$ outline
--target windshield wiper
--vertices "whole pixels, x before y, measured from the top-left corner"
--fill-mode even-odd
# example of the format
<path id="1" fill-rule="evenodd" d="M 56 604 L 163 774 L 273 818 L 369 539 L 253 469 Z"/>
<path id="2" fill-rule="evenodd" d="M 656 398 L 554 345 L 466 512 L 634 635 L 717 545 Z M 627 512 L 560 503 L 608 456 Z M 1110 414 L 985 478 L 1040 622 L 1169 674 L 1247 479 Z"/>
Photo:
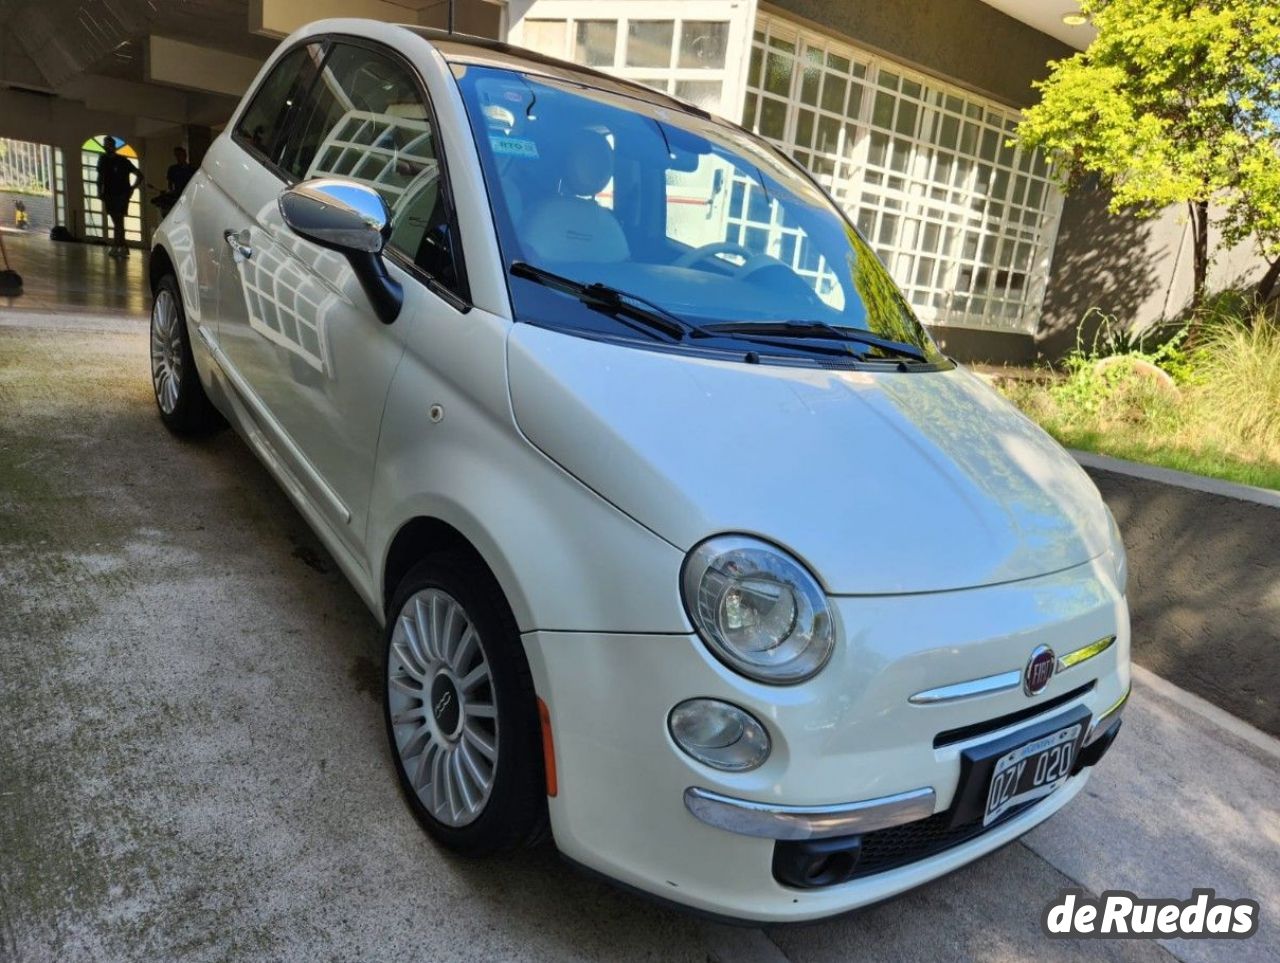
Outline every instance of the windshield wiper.
<path id="1" fill-rule="evenodd" d="M 729 322 L 707 325 L 700 329 L 699 337 L 723 333 L 747 336 L 759 335 L 769 337 L 824 339 L 848 342 L 876 348 L 888 354 L 927 363 L 928 357 L 924 351 L 909 343 L 883 338 L 856 328 L 839 327 L 820 321 L 784 321 L 780 322 Z"/>
<path id="2" fill-rule="evenodd" d="M 511 263 L 510 270 L 513 275 L 562 291 L 576 297 L 586 306 L 613 316 L 624 314 L 646 326 L 651 331 L 657 331 L 676 340 L 682 340 L 689 335 L 706 337 L 704 330 L 640 296 L 600 283 L 582 283 L 522 261 Z"/>

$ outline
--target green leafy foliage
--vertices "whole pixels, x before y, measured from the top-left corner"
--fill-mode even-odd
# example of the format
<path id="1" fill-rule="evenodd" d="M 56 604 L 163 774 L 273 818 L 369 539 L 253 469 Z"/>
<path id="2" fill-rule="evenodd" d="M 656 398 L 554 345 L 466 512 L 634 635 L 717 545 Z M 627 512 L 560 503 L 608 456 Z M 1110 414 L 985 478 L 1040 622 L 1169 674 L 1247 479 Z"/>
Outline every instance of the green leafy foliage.
<path id="1" fill-rule="evenodd" d="M 1209 204 L 1222 212 L 1217 222 L 1228 245 L 1253 236 L 1268 259 L 1280 258 L 1280 6 L 1276 0 L 1081 0 L 1099 33 L 1087 50 L 1052 64 L 1050 75 L 1037 85 L 1043 99 L 1025 112 L 1017 134 L 1023 146 L 1043 148 L 1054 160 L 1069 190 L 1093 174 L 1111 190 L 1111 209 L 1150 216 L 1174 204 L 1189 204 L 1206 263 Z M 1204 271 L 1197 270 L 1197 303 L 1203 291 Z"/>
<path id="2" fill-rule="evenodd" d="M 846 234 L 855 254 L 852 265 L 853 284 L 865 308 L 868 319 L 875 319 L 875 330 L 892 339 L 902 341 L 914 341 L 919 335 L 919 323 L 887 270 L 880 264 L 874 251 L 852 228 L 846 228 Z"/>
<path id="3" fill-rule="evenodd" d="M 1007 382 L 1002 389 L 1025 412 L 1065 444 L 1266 487 L 1280 488 L 1280 324 L 1261 312 L 1233 313 L 1231 300 L 1220 297 L 1204 321 L 1193 345 L 1186 327 L 1136 338 L 1114 317 L 1102 316 L 1095 337 L 1087 344 L 1080 342 L 1058 371 L 1041 371 L 1036 379 Z"/>

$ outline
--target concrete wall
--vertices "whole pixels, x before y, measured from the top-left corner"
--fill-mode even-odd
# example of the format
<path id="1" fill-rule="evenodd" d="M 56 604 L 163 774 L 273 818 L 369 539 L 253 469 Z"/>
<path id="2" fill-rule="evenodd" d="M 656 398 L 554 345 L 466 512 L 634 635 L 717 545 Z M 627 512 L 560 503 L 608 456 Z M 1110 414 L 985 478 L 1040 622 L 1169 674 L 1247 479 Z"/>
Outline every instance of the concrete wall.
<path id="1" fill-rule="evenodd" d="M 1047 62 L 1074 54 L 1072 48 L 1009 17 L 978 0 L 915 0 L 909 3 L 888 3 L 878 0 L 775 0 L 760 4 L 761 12 L 771 11 L 806 20 L 821 30 L 840 33 L 862 46 L 1015 107 L 1027 106 L 1037 98 L 1030 82 L 1048 75 Z"/>
<path id="2" fill-rule="evenodd" d="M 1094 307 L 1139 330 L 1182 314 L 1190 303 L 1194 273 L 1191 227 L 1185 209 L 1176 206 L 1149 220 L 1107 212 L 1108 194 L 1090 183 L 1068 196 L 1065 202 L 1037 342 L 1037 351 L 1050 358 L 1058 358 L 1074 348 L 1081 319 Z M 1212 261 L 1208 282 L 1210 291 L 1242 286 L 1257 280 L 1267 267 L 1249 243 L 1224 251 L 1216 250 L 1216 231 L 1210 234 Z M 1080 331 L 1083 339 L 1088 343 L 1097 327 L 1095 318 Z"/>
<path id="3" fill-rule="evenodd" d="M 1270 734 L 1280 735 L 1280 495 L 1273 506 L 1094 468 L 1088 468 L 1121 527 L 1129 558 L 1134 660 L 1167 680 L 1204 698 Z"/>
<path id="4" fill-rule="evenodd" d="M 1032 335 L 1019 332 L 1004 332 L 995 330 L 944 326 L 927 326 L 940 348 L 949 356 L 962 363 L 986 363 L 1024 365 L 1032 363 L 1036 355 L 1036 338 Z"/>

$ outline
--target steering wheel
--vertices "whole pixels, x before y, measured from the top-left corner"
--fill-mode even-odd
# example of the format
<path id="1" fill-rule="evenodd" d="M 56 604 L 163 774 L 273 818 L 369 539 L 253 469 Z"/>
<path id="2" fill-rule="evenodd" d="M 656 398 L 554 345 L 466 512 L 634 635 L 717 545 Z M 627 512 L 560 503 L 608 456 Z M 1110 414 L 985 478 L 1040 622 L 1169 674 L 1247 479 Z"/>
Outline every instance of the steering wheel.
<path id="1" fill-rule="evenodd" d="M 674 266 L 684 268 L 690 267 L 699 262 L 719 254 L 734 254 L 743 258 L 745 263 L 753 258 L 754 252 L 735 242 L 727 241 L 719 241 L 703 245 L 682 255 L 674 262 Z"/>

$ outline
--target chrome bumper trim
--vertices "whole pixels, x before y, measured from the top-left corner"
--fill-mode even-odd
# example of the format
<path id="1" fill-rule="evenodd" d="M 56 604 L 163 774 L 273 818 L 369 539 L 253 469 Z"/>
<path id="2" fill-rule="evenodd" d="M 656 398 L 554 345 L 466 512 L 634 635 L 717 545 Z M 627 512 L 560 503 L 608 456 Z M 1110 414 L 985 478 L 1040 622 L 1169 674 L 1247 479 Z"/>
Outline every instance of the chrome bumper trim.
<path id="1" fill-rule="evenodd" d="M 1099 714 L 1092 724 L 1081 747 L 1090 745 L 1101 734 L 1107 723 L 1121 714 L 1127 703 L 1132 691 L 1130 686 L 1117 701 Z"/>
<path id="2" fill-rule="evenodd" d="M 923 691 L 910 696 L 908 701 L 913 704 L 928 705 L 948 702 L 1015 689 L 1021 686 L 1022 673 L 1019 669 Z"/>
<path id="3" fill-rule="evenodd" d="M 1112 635 L 1096 641 L 1059 657 L 1055 671 L 1060 672 L 1080 664 L 1101 654 L 1111 647 L 1116 641 L 1116 636 Z"/>
<path id="4" fill-rule="evenodd" d="M 989 695 L 1018 688 L 1022 683 L 1022 670 L 1014 670 L 923 691 L 909 697 L 909 702 L 918 705 L 930 705 Z M 1057 659 L 1054 670 L 1056 674 L 1081 664 L 1107 651 L 1117 640 L 1113 634 L 1065 654 Z"/>
<path id="5" fill-rule="evenodd" d="M 858 802 L 825 806 L 788 806 L 733 798 L 691 786 L 684 791 L 684 803 L 691 814 L 706 824 L 741 835 L 778 840 L 808 840 L 864 833 L 926 818 L 934 814 L 935 794 L 933 788 L 923 788 L 889 796 Z"/>

